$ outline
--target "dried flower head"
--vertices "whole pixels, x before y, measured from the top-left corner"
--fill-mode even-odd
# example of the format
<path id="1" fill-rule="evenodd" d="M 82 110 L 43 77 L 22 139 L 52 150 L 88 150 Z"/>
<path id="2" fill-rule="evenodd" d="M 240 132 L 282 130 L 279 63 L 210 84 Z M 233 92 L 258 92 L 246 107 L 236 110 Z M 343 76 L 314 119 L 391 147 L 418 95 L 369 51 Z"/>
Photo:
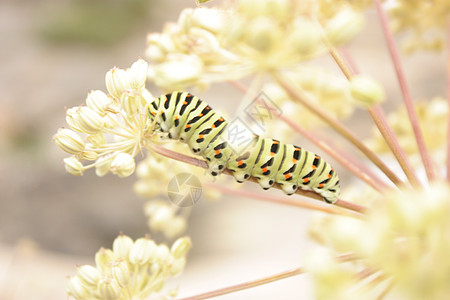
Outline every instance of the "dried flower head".
<path id="1" fill-rule="evenodd" d="M 96 266 L 85 265 L 78 267 L 77 274 L 69 279 L 67 290 L 68 294 L 76 299 L 112 299 L 116 300 L 135 299 L 146 299 L 149 295 L 161 292 L 167 279 L 181 273 L 185 266 L 187 253 L 191 247 L 191 242 L 189 238 L 185 237 L 177 239 L 170 249 L 164 244 L 160 245 L 148 238 L 141 238 L 134 241 L 126 235 L 120 235 L 114 240 L 112 249 L 100 249 L 95 256 Z"/>

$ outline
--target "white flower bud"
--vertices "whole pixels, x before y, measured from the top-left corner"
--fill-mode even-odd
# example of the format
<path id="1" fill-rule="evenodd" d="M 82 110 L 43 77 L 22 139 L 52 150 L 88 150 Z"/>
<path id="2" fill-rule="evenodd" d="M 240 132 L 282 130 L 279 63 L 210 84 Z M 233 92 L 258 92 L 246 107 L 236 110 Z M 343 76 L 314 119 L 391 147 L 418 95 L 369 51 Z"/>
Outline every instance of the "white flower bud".
<path id="1" fill-rule="evenodd" d="M 130 91 L 125 91 L 122 95 L 120 100 L 121 104 L 121 107 L 126 114 L 131 117 L 135 115 L 139 110 L 139 104 L 138 100 L 140 100 L 136 95 L 136 94 Z"/>
<path id="2" fill-rule="evenodd" d="M 163 229 L 164 234 L 169 238 L 174 238 L 180 236 L 186 229 L 187 223 L 186 225 L 186 220 L 184 217 L 180 216 L 176 216 L 171 220 L 170 225 L 169 225 L 164 228 Z"/>
<path id="3" fill-rule="evenodd" d="M 92 161 L 97 159 L 98 157 L 98 156 L 97 152 L 88 150 L 85 150 L 79 155 L 80 159 L 84 160 L 88 160 Z"/>
<path id="4" fill-rule="evenodd" d="M 344 44 L 349 41 L 353 38 L 361 31 L 365 21 L 362 13 L 356 11 L 352 9 L 348 8 L 349 9 L 340 10 L 338 14 L 333 17 L 328 23 L 325 29 L 327 36 L 333 45 L 340 45 Z"/>
<path id="5" fill-rule="evenodd" d="M 157 251 L 157 247 L 155 243 L 151 240 L 147 238 L 141 238 L 136 240 L 133 246 L 130 251 L 129 255 L 129 259 L 130 263 L 140 265 L 142 265 L 150 262 L 155 254 L 155 251 Z"/>
<path id="6" fill-rule="evenodd" d="M 96 171 L 95 171 L 97 176 L 101 177 L 107 174 L 110 170 L 111 164 L 115 156 L 113 155 L 105 155 L 98 158 L 95 163 Z"/>
<path id="7" fill-rule="evenodd" d="M 89 92 L 87 97 L 86 100 L 86 105 L 92 109 L 100 115 L 103 116 L 106 114 L 106 108 L 112 103 L 111 98 L 106 95 L 103 91 L 98 90 L 94 90 Z"/>
<path id="8" fill-rule="evenodd" d="M 127 72 L 129 83 L 132 89 L 139 91 L 145 87 L 145 84 L 147 76 L 148 68 L 148 64 L 145 60 L 141 59 L 135 61 Z"/>
<path id="9" fill-rule="evenodd" d="M 95 134 L 90 135 L 87 137 L 87 141 L 93 145 L 95 147 L 97 147 L 102 146 L 106 144 L 106 139 L 103 133 L 104 132 L 98 132 Z"/>
<path id="10" fill-rule="evenodd" d="M 187 252 L 189 251 L 192 246 L 192 243 L 189 237 L 184 237 L 177 239 L 173 244 L 171 248 L 171 252 L 174 257 L 174 258 L 178 259 L 186 256 Z"/>
<path id="11" fill-rule="evenodd" d="M 114 300 L 119 299 L 119 298 L 121 294 L 121 289 L 117 282 L 113 279 L 109 277 L 106 277 L 99 282 L 98 289 L 100 296 L 101 294 L 101 299 L 110 300 Z"/>
<path id="12" fill-rule="evenodd" d="M 96 287 L 100 279 L 100 273 L 98 269 L 92 266 L 88 265 L 84 265 L 80 267 L 79 267 L 77 271 L 77 274 L 82 283 L 89 287 Z"/>
<path id="13" fill-rule="evenodd" d="M 193 10 L 189 10 L 190 15 L 189 20 L 192 24 L 192 25 L 200 27 L 209 31 L 213 33 L 219 33 L 224 29 L 227 24 L 227 19 L 225 15 L 223 10 L 216 9 L 203 7 L 204 8 L 198 8 Z M 191 26 L 191 24 L 188 25 Z"/>
<path id="14" fill-rule="evenodd" d="M 164 230 L 165 227 L 170 226 L 172 220 L 174 216 L 174 212 L 173 211 L 169 206 L 165 205 L 160 205 L 156 211 L 154 212 L 150 218 L 150 227 L 154 230 Z"/>
<path id="15" fill-rule="evenodd" d="M 158 45 L 150 44 L 147 48 L 145 52 L 145 56 L 151 61 L 156 62 L 160 62 L 164 61 L 165 57 L 165 52 L 163 52 L 161 48 Z"/>
<path id="16" fill-rule="evenodd" d="M 130 272 L 127 264 L 124 260 L 114 264 L 112 268 L 112 275 L 115 280 L 116 280 L 120 287 L 125 287 L 128 283 L 130 279 Z"/>
<path id="17" fill-rule="evenodd" d="M 64 159 L 65 169 L 67 172 L 73 175 L 78 176 L 82 176 L 83 174 L 84 168 L 83 164 L 75 157 L 73 156 Z"/>
<path id="18" fill-rule="evenodd" d="M 128 236 L 121 234 L 114 240 L 113 245 L 113 251 L 114 253 L 117 257 L 127 259 L 130 251 L 133 245 L 134 244 L 132 239 Z"/>
<path id="19" fill-rule="evenodd" d="M 252 21 L 246 29 L 246 43 L 254 48 L 259 51 L 264 52 L 270 51 L 273 47 L 279 43 L 282 38 L 282 35 L 279 27 L 271 18 L 267 17 L 258 17 Z"/>
<path id="20" fill-rule="evenodd" d="M 173 258 L 168 247 L 166 245 L 162 244 L 157 247 L 156 256 L 156 260 L 162 265 L 164 265 L 173 260 Z"/>
<path id="21" fill-rule="evenodd" d="M 308 19 L 302 17 L 298 17 L 293 23 L 293 30 L 289 38 L 295 52 L 298 54 L 306 56 L 307 55 L 311 55 L 316 53 L 325 48 L 322 41 L 321 34 L 322 36 L 321 30 L 316 23 Z"/>
<path id="22" fill-rule="evenodd" d="M 53 139 L 58 146 L 64 151 L 70 154 L 78 154 L 82 152 L 85 148 L 85 143 L 83 139 L 74 131 L 69 129 L 61 128 L 60 128 L 57 133 L 53 136 Z"/>
<path id="23" fill-rule="evenodd" d="M 128 73 L 124 70 L 115 67 L 108 72 L 107 73 L 105 79 L 107 88 L 109 93 L 116 99 L 120 99 L 120 98 L 122 94 L 126 89 L 130 89 L 130 86 L 127 74 Z"/>
<path id="24" fill-rule="evenodd" d="M 174 60 L 172 60 L 162 63 L 154 67 L 154 78 L 155 84 L 162 87 L 166 87 L 172 89 L 182 89 L 186 86 L 195 84 L 195 83 L 200 77 L 203 70 L 203 64 L 200 58 L 196 56 L 192 55 L 177 55 L 170 58 Z"/>
<path id="25" fill-rule="evenodd" d="M 78 276 L 74 276 L 70 278 L 68 283 L 67 290 L 68 295 L 69 295 L 78 300 L 81 300 L 86 299 L 89 297 L 89 293 L 86 286 L 84 285 Z"/>
<path id="26" fill-rule="evenodd" d="M 95 261 L 97 268 L 98 268 L 104 272 L 110 268 L 111 263 L 114 259 L 114 254 L 112 250 L 108 249 L 101 248 L 100 250 L 96 252 L 95 257 Z"/>
<path id="27" fill-rule="evenodd" d="M 186 264 L 186 260 L 183 256 L 182 258 L 174 260 L 171 265 L 170 270 L 170 274 L 173 276 L 179 275 L 184 269 Z"/>
<path id="28" fill-rule="evenodd" d="M 350 81 L 351 85 L 351 94 L 354 99 L 359 103 L 365 105 L 374 105 L 379 103 L 383 101 L 385 97 L 385 93 L 383 89 L 377 82 L 372 79 L 362 76 L 358 75 L 352 77 Z"/>
<path id="29" fill-rule="evenodd" d="M 125 153 L 118 153 L 114 158 L 111 163 L 110 167 L 110 171 L 114 174 L 117 175 L 122 178 L 130 176 L 134 171 L 135 169 L 135 161 L 133 157 L 129 154 Z"/>
<path id="30" fill-rule="evenodd" d="M 79 132 L 83 132 L 78 123 L 78 121 L 79 107 L 73 107 L 66 110 L 66 121 L 69 126 L 73 129 Z"/>
<path id="31" fill-rule="evenodd" d="M 84 107 L 80 107 L 78 113 L 76 121 L 80 129 L 84 132 L 89 134 L 93 134 L 98 132 L 102 129 L 104 124 L 103 123 L 102 117 L 96 112 L 92 109 L 86 106 L 82 106 Z"/>

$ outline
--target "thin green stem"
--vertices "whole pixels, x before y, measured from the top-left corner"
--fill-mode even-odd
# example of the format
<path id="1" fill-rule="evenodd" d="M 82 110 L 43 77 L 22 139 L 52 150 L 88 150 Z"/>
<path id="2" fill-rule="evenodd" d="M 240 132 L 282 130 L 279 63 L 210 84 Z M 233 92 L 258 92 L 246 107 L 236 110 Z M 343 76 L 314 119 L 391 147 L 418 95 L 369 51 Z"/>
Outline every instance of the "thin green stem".
<path id="1" fill-rule="evenodd" d="M 387 43 L 402 93 L 404 101 L 406 107 L 410 122 L 412 126 L 418 148 L 429 180 L 435 179 L 435 175 L 433 165 L 426 146 L 419 122 L 410 93 L 402 66 L 397 47 L 396 46 L 392 32 L 389 27 L 388 20 L 385 11 L 384 11 L 380 0 L 374 0 L 375 6 L 381 22 L 382 27 Z"/>
<path id="2" fill-rule="evenodd" d="M 416 185 L 421 185 L 410 163 L 406 154 L 400 145 L 396 136 L 392 129 L 387 122 L 386 117 L 380 105 L 377 105 L 372 107 L 368 107 L 367 110 L 378 129 L 391 151 L 394 155 L 401 167 L 411 184 Z M 348 64 L 334 47 L 330 46 L 329 51 L 345 76 L 349 81 L 355 74 L 359 73 L 356 66 L 347 53 L 346 57 L 349 64 Z"/>
<path id="3" fill-rule="evenodd" d="M 329 113 L 314 104 L 310 97 L 299 88 L 293 84 L 283 75 L 276 73 L 273 75 L 276 81 L 287 93 L 292 99 L 300 103 L 309 110 L 318 116 L 322 120 L 330 125 L 333 129 L 344 137 L 354 145 L 374 163 L 392 182 L 398 186 L 404 185 L 403 183 L 391 169 L 371 150 L 357 137 L 346 127 Z"/>

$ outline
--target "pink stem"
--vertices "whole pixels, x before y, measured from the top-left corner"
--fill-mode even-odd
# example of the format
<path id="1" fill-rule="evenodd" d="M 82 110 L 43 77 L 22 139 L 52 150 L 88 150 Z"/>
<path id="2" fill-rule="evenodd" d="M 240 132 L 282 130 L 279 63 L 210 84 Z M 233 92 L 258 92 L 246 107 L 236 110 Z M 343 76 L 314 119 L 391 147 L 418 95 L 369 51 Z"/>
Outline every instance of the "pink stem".
<path id="1" fill-rule="evenodd" d="M 401 63 L 397 47 L 396 47 L 393 35 L 389 27 L 388 20 L 383 8 L 380 0 L 374 0 L 375 5 L 380 19 L 383 30 L 397 76 L 402 93 L 404 101 L 413 130 L 418 148 L 427 174 L 429 180 L 435 179 L 434 168 L 425 143 L 418 119 L 406 80 Z"/>
<path id="2" fill-rule="evenodd" d="M 313 210 L 320 211 L 327 213 L 341 215 L 350 213 L 349 216 L 356 216 L 360 218 L 361 214 L 356 214 L 352 211 L 347 211 L 341 210 L 333 206 L 318 205 L 313 203 L 301 202 L 295 199 L 285 197 L 281 198 L 267 193 L 258 193 L 246 190 L 229 188 L 228 186 L 211 183 L 207 183 L 206 186 L 212 188 L 221 192 L 225 194 L 234 195 L 273 203 L 290 205 Z"/>
<path id="3" fill-rule="evenodd" d="M 450 23 L 447 30 L 447 84 L 447 98 L 448 108 L 447 117 L 448 121 L 447 130 L 447 148 L 446 169 L 446 175 L 447 181 L 449 181 L 450 183 Z"/>
<path id="4" fill-rule="evenodd" d="M 208 169 L 208 165 L 205 161 L 176 152 L 157 145 L 151 145 L 151 150 L 159 154 L 172 159 L 193 165 L 201 168 Z M 360 213 L 364 213 L 368 210 L 366 207 L 362 206 L 339 199 L 334 204 L 334 205 L 355 211 Z M 296 194 L 319 200 L 323 200 L 322 196 L 312 191 L 297 189 Z M 232 171 L 226 170 L 222 173 L 229 175 L 232 175 Z M 257 178 L 251 177 L 247 181 L 257 182 Z M 281 189 L 281 186 L 276 183 L 273 186 L 274 188 Z"/>

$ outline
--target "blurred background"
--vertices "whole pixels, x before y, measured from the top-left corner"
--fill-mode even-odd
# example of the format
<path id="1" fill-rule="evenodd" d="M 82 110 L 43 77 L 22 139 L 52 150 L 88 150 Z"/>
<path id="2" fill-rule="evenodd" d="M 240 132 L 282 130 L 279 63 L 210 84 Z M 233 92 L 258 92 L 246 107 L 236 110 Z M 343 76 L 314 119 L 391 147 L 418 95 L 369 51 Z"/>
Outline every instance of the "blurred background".
<path id="1" fill-rule="evenodd" d="M 148 231 L 147 222 L 142 209 L 143 201 L 131 190 L 136 176 L 124 179 L 111 175 L 99 178 L 89 171 L 80 178 L 65 173 L 62 159 L 67 156 L 50 140 L 59 127 L 65 126 L 65 108 L 83 104 L 89 89 L 105 90 L 104 75 L 113 66 L 125 68 L 144 55 L 147 33 L 160 30 L 166 21 L 175 21 L 183 8 L 196 6 L 195 1 L 177 0 L 156 1 L 152 0 L 1 0 L 0 7 L 0 299 L 65 299 L 66 277 L 75 274 L 75 265 L 92 264 L 95 252 L 101 247 L 110 247 L 114 238 L 122 231 L 134 239 L 144 236 Z M 311 211 L 225 196 L 220 202 L 198 202 L 192 212 L 187 233 L 193 240 L 194 247 L 189 256 L 186 271 L 172 283 L 180 286 L 180 295 L 186 296 L 301 266 L 301 258 L 309 246 L 306 236 Z M 389 99 L 385 107 L 395 107 L 401 100 L 393 69 L 374 12 L 367 12 L 369 20 L 364 32 L 348 47 L 363 72 L 370 74 L 385 85 Z M 414 99 L 444 95 L 445 69 L 445 55 L 420 53 L 402 58 Z M 235 294 L 224 296 L 218 299 L 278 298 L 289 299 L 310 299 L 311 287 L 306 275 L 292 278 Z M 242 96 L 228 85 L 215 85 L 201 95 L 215 108 L 231 114 Z M 369 136 L 371 126 L 366 114 L 360 110 L 348 123 L 363 137 Z M 155 87 L 148 87 L 155 96 L 161 93 Z M 296 137 L 297 143 L 304 144 L 302 137 Z M 248 188 L 260 190 L 250 183 Z"/>

